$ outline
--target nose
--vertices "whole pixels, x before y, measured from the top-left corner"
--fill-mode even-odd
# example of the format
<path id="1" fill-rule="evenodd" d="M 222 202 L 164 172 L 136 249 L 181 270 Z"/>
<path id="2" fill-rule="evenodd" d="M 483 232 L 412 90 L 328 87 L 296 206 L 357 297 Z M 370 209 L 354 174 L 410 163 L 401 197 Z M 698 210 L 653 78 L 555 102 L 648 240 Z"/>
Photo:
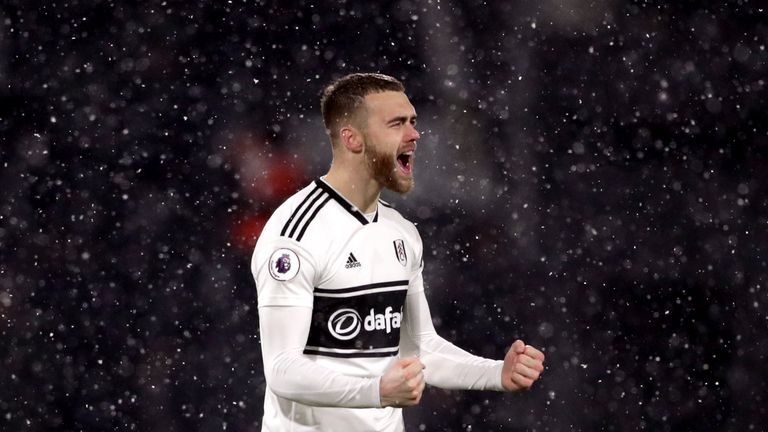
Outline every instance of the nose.
<path id="1" fill-rule="evenodd" d="M 419 139 L 420 138 L 420 134 L 419 133 L 416 129 L 414 125 L 409 125 L 408 135 L 407 137 L 407 141 L 415 141 Z"/>

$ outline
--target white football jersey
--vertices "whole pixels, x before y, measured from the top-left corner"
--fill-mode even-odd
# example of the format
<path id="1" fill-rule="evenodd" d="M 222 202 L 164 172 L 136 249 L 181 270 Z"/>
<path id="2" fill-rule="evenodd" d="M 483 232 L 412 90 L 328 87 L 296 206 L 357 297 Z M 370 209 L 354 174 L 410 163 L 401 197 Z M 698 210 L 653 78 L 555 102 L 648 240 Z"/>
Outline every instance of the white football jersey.
<path id="1" fill-rule="evenodd" d="M 312 308 L 312 318 L 303 354 L 316 364 L 348 376 L 375 378 L 381 376 L 400 352 L 400 329 L 405 319 L 404 302 L 410 286 L 423 289 L 421 284 L 412 283 L 420 274 L 422 250 L 421 241 L 415 226 L 381 201 L 371 221 L 323 180 L 318 179 L 283 203 L 270 218 L 257 242 L 252 261 L 252 270 L 257 283 L 259 308 L 278 306 L 298 306 Z M 309 406 L 278 396 L 267 386 L 265 398 L 263 431 L 399 431 L 403 429 L 401 408 L 354 408 Z M 262 326 L 262 332 L 271 330 Z"/>

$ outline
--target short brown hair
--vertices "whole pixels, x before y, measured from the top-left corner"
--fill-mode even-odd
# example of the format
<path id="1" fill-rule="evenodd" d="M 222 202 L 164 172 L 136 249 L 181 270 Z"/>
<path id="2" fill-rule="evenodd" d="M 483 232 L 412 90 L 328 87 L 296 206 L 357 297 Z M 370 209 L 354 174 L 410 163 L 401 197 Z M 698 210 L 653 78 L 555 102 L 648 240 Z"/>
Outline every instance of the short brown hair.
<path id="1" fill-rule="evenodd" d="M 326 129 L 331 137 L 332 142 L 336 140 L 340 121 L 350 118 L 356 115 L 363 104 L 365 96 L 374 93 L 389 91 L 404 92 L 404 87 L 402 83 L 393 77 L 376 73 L 354 73 L 345 76 L 333 82 L 324 89 L 321 99 L 321 111 Z"/>

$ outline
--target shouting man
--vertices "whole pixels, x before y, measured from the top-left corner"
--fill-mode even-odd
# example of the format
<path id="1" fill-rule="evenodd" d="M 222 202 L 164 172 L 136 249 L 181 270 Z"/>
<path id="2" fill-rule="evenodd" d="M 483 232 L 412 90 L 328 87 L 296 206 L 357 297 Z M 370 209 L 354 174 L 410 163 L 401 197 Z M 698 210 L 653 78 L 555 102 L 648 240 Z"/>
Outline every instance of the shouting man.
<path id="1" fill-rule="evenodd" d="M 402 408 L 418 404 L 426 383 L 440 388 L 511 391 L 529 388 L 543 370 L 544 353 L 517 339 L 501 361 L 474 356 L 438 336 L 433 326 L 423 284 L 422 242 L 415 226 L 379 199 L 383 187 L 404 194 L 413 188 L 414 157 L 417 146 L 416 113 L 399 81 L 383 74 L 361 73 L 343 77 L 325 88 L 321 101 L 323 119 L 332 145 L 333 159 L 329 172 L 289 198 L 274 212 L 258 240 L 252 259 L 252 270 L 257 286 L 261 341 L 267 386 L 262 431 L 404 431 Z"/>

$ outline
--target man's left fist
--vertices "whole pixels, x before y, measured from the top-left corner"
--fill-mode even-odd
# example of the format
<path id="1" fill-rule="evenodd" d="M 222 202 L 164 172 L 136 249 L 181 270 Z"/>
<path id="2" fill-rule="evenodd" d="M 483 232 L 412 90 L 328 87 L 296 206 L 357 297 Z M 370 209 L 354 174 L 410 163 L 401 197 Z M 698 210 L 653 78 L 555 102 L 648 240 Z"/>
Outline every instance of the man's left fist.
<path id="1" fill-rule="evenodd" d="M 544 368 L 543 364 L 545 356 L 542 352 L 530 346 L 526 345 L 520 340 L 516 340 L 512 345 L 510 349 L 505 356 L 502 371 L 502 383 L 505 390 L 509 391 L 513 391 L 530 388 L 539 377 Z"/>

